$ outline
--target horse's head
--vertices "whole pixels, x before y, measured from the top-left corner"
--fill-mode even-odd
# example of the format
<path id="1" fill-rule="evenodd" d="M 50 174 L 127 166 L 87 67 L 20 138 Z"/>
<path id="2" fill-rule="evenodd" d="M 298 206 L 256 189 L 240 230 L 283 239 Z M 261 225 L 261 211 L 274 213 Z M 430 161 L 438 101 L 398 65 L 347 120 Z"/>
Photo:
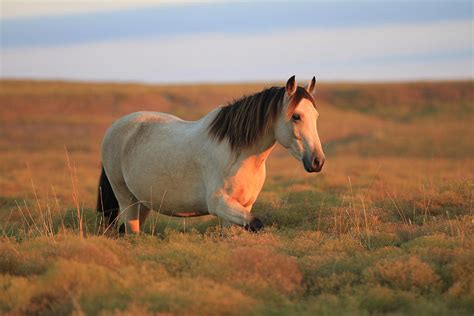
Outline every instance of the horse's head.
<path id="1" fill-rule="evenodd" d="M 275 124 L 275 136 L 277 141 L 286 148 L 298 161 L 302 161 L 306 172 L 320 172 L 324 164 L 325 158 L 322 148 L 317 129 L 317 121 L 319 114 L 315 106 L 313 95 L 315 88 L 315 78 L 312 79 L 306 88 L 298 87 L 295 80 L 295 76 L 293 76 L 286 82 L 285 94 L 282 108 L 282 112 Z"/>

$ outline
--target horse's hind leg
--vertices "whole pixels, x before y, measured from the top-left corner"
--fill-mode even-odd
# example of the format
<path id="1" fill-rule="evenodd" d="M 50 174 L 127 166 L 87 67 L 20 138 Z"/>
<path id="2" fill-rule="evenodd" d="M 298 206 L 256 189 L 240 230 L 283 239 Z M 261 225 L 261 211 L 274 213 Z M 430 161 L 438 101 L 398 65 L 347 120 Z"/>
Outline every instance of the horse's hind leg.
<path id="1" fill-rule="evenodd" d="M 123 209 L 122 215 L 122 219 L 124 227 L 124 233 L 139 233 L 141 228 L 143 225 L 147 217 L 151 210 L 141 203 L 136 200 L 127 207 Z"/>
<path id="2" fill-rule="evenodd" d="M 139 233 L 140 229 L 140 219 L 141 217 L 145 218 L 149 211 L 145 206 L 140 203 L 137 199 L 130 191 L 126 185 L 124 181 L 115 181 L 111 182 L 114 192 L 118 202 L 120 211 L 117 219 L 119 226 L 119 231 L 122 233 Z M 144 216 L 142 215 L 147 214 Z"/>

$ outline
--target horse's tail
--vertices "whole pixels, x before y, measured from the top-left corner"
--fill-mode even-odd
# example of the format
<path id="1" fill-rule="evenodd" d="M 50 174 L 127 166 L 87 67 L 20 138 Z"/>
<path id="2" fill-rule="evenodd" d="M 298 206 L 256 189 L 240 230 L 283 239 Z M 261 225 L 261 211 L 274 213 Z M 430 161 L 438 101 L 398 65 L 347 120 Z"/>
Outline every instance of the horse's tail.
<path id="1" fill-rule="evenodd" d="M 116 224 L 116 219 L 118 215 L 119 211 L 119 205 L 108 178 L 102 165 L 102 168 L 98 188 L 98 193 L 97 204 L 96 208 L 97 212 L 102 213 L 106 227 Z"/>

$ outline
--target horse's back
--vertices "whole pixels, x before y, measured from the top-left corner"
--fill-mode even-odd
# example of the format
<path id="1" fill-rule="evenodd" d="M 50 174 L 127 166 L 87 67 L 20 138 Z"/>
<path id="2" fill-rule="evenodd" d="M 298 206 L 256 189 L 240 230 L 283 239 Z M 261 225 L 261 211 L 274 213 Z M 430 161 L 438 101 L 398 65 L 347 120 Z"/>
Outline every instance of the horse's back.
<path id="1" fill-rule="evenodd" d="M 177 122 L 183 122 L 180 118 L 166 113 L 142 111 L 140 112 L 135 112 L 122 117 L 113 123 L 106 132 L 102 145 L 103 155 L 105 150 L 113 143 L 115 145 L 119 142 L 123 145 L 119 146 L 114 146 L 118 150 L 122 151 L 126 149 L 125 147 L 128 140 L 136 141 L 134 138 L 140 137 L 154 129 L 160 128 L 160 126 L 168 125 Z"/>
<path id="2" fill-rule="evenodd" d="M 119 121 L 126 121 L 134 123 L 167 123 L 179 121 L 183 121 L 182 119 L 176 116 L 166 113 L 161 112 L 143 111 L 135 112 L 122 117 Z"/>
<path id="3" fill-rule="evenodd" d="M 102 154 L 102 159 L 105 167 L 108 172 L 113 172 L 123 163 L 123 159 L 127 159 L 127 154 L 134 150 L 135 145 L 139 145 L 147 140 L 153 130 L 159 129 L 161 125 L 166 125 L 175 122 L 182 121 L 179 118 L 169 114 L 157 112 L 147 112 L 143 111 L 129 114 L 122 117 L 113 123 L 107 130 L 104 137 L 101 150 Z"/>

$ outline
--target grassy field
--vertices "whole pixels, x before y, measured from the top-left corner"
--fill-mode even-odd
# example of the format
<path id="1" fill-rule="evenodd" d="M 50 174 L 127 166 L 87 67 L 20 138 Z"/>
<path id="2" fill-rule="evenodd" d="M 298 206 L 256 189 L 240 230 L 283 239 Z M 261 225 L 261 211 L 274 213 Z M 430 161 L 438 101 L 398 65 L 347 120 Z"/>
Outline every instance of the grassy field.
<path id="1" fill-rule="evenodd" d="M 269 157 L 267 181 L 253 211 L 267 225 L 263 232 L 253 235 L 238 228 L 221 229 L 216 218 L 176 219 L 155 214 L 147 221 L 144 235 L 120 237 L 101 230 L 94 209 L 100 165 L 99 148 L 103 133 L 113 120 L 129 112 L 140 110 L 166 111 L 190 119 L 196 119 L 212 108 L 242 95 L 259 91 L 264 84 L 167 86 L 14 81 L 0 81 L 0 314 L 82 315 L 112 314 L 257 315 L 409 314 L 418 315 L 472 315 L 474 311 L 474 227 L 473 202 L 474 176 L 474 86 L 472 81 L 377 84 L 325 83 L 318 85 L 317 101 L 320 114 L 320 135 L 324 144 L 327 161 L 322 174 L 306 174 L 301 165 L 280 147 Z"/>

